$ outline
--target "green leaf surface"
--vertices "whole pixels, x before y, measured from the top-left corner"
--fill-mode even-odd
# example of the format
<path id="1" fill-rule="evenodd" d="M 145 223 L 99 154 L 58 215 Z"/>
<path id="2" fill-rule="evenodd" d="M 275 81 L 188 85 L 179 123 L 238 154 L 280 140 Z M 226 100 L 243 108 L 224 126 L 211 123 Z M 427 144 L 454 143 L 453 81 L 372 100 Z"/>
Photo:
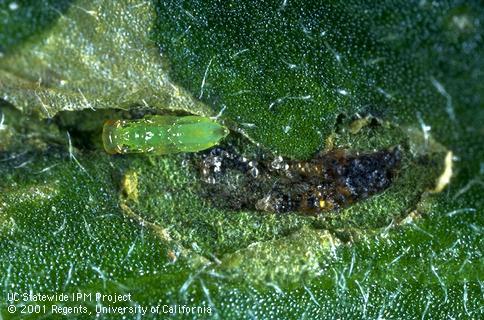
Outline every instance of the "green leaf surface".
<path id="1" fill-rule="evenodd" d="M 144 106 L 164 110 L 188 110 L 193 113 L 208 114 L 207 108 L 186 94 L 184 90 L 173 85 L 168 79 L 157 46 L 149 37 L 149 31 L 154 19 L 154 6 L 148 2 L 130 1 L 77 1 L 69 6 L 65 13 L 48 4 L 26 3 L 7 15 L 7 27 L 27 29 L 34 22 L 24 17 L 31 11 L 33 16 L 56 16 L 56 23 L 48 28 L 29 37 L 21 45 L 17 44 L 15 51 L 8 50 L 0 61 L 1 79 L 0 86 L 4 98 L 25 112 L 35 112 L 50 118 L 60 111 L 115 108 L 128 109 L 135 106 Z M 8 37 L 1 46 L 6 48 L 12 40 Z M 5 11 L 9 10 L 9 4 L 4 2 Z"/>
<path id="2" fill-rule="evenodd" d="M 482 253 L 484 164 L 483 39 L 484 6 L 478 1 L 384 1 L 378 4 L 365 1 L 88 1 L 0 1 L 0 189 L 0 317 L 5 318 L 93 318 L 100 306 L 126 306 L 125 312 L 99 314 L 107 319 L 136 318 L 135 308 L 170 305 L 210 308 L 210 313 L 174 313 L 174 318 L 269 319 L 383 318 L 388 319 L 443 318 L 474 319 L 482 316 Z M 402 165 L 394 182 L 386 191 L 341 210 L 316 217 L 227 209 L 201 195 L 204 186 L 200 173 L 200 155 L 108 155 L 101 149 L 101 126 L 106 119 L 137 118 L 148 114 L 172 112 L 214 116 L 233 130 L 224 144 L 248 157 L 256 153 L 308 160 L 318 152 L 342 149 L 364 153 L 400 145 L 403 151 Z M 7 293 L 92 293 L 92 299 L 46 302 L 7 302 Z M 440 175 L 451 167 L 443 161 L 452 155 L 452 182 L 439 194 L 431 193 Z M 94 301 L 95 294 L 132 294 L 129 302 Z M 46 306 L 46 312 L 21 314 L 24 305 Z M 143 317 L 156 319 L 166 315 L 149 311 Z M 79 313 L 59 307 L 85 306 Z M 8 305 L 15 305 L 18 311 L 9 314 Z"/>

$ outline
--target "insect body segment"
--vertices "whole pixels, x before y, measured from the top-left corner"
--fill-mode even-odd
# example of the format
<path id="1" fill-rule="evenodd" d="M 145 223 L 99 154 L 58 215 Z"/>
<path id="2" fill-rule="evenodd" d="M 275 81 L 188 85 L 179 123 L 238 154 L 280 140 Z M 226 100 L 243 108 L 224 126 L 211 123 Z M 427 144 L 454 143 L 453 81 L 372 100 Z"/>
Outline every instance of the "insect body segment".
<path id="1" fill-rule="evenodd" d="M 161 116 L 157 115 L 137 120 L 109 120 L 104 124 L 102 137 L 105 151 L 112 154 L 139 153 L 167 154 L 183 152 L 195 152 L 207 149 L 219 143 L 219 141 L 227 136 L 229 132 L 227 128 L 214 121 L 209 118 L 198 116 L 186 116 L 182 117 L 172 116 Z"/>

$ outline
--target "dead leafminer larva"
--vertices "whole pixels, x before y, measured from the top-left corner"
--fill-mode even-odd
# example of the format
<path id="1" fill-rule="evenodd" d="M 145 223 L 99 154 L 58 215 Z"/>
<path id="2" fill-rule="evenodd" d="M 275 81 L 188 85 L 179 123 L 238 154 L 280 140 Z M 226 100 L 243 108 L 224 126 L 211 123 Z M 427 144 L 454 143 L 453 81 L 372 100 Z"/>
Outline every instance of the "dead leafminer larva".
<path id="1" fill-rule="evenodd" d="M 164 116 L 156 115 L 137 120 L 109 120 L 104 124 L 102 137 L 105 150 L 111 154 L 140 153 L 167 154 L 185 152 L 195 152 L 207 149 L 217 144 L 230 133 L 227 128 L 209 118 L 198 116 Z"/>
<path id="2" fill-rule="evenodd" d="M 383 191 L 390 186 L 402 158 L 401 150 L 397 147 L 387 150 L 364 154 L 349 154 L 342 150 L 318 156 L 309 161 L 284 161 L 280 156 L 272 160 L 264 159 L 250 160 L 231 152 L 218 148 L 211 150 L 203 159 L 201 165 L 201 172 L 204 180 L 207 184 L 204 192 L 212 202 L 223 199 L 219 205 L 236 209 L 246 208 L 278 213 L 289 212 L 300 212 L 306 214 L 317 214 L 326 211 L 339 209 Z"/>

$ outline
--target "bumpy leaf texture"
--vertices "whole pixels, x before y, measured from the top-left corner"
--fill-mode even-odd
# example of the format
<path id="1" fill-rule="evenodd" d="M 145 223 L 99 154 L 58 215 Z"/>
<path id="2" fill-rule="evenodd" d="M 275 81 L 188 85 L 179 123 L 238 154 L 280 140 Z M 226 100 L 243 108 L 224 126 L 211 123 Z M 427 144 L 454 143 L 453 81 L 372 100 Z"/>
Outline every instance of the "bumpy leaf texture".
<path id="1" fill-rule="evenodd" d="M 0 208 L 0 315 L 5 318 L 28 317 L 90 318 L 100 305 L 130 307 L 181 304 L 211 308 L 211 314 L 174 314 L 180 318 L 357 318 L 478 318 L 482 313 L 483 147 L 483 35 L 484 7 L 480 1 L 384 1 L 377 4 L 364 1 L 128 1 L 0 1 Z M 147 113 L 169 111 L 215 116 L 235 132 L 225 144 L 245 156 L 264 154 L 307 160 L 319 151 L 335 148 L 366 152 L 401 145 L 404 151 L 402 170 L 389 190 L 342 210 L 318 217 L 290 214 L 280 215 L 223 208 L 201 194 L 200 156 L 174 155 L 153 158 L 141 155 L 109 156 L 100 149 L 100 128 L 107 118 L 136 118 Z M 122 303 L 92 301 L 40 302 L 28 304 L 46 306 L 47 314 L 20 314 L 23 302 L 6 302 L 7 293 L 132 293 L 132 300 Z M 453 155 L 453 179 L 439 195 L 429 195 L 450 150 Z M 87 313 L 54 312 L 51 305 L 71 307 L 83 304 Z M 239 176 L 226 176 L 227 186 L 238 188 Z M 107 319 L 123 318 L 120 312 L 99 315 Z M 356 130 L 353 119 L 371 119 Z M 15 305 L 18 311 L 12 315 L 6 307 Z M 145 318 L 160 318 L 160 314 L 146 313 Z M 123 316 L 134 319 L 141 314 L 127 313 Z"/>

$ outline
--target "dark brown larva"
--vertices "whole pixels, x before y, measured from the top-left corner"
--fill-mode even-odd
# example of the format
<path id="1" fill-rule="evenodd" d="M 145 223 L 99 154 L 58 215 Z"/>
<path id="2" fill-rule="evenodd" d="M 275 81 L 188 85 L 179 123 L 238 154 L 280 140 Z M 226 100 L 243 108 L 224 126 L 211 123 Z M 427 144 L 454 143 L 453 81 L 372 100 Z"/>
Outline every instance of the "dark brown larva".
<path id="1" fill-rule="evenodd" d="M 204 155 L 201 164 L 201 171 L 203 179 L 206 183 L 204 187 L 203 194 L 217 205 L 234 209 L 248 209 L 280 213 L 289 212 L 296 212 L 313 215 L 326 211 L 339 209 L 383 191 L 391 185 L 401 161 L 401 150 L 396 147 L 391 149 L 372 153 L 358 154 L 352 154 L 345 151 L 337 151 L 320 155 L 309 161 L 285 161 L 280 157 L 269 159 L 265 157 L 257 157 L 253 159 L 248 159 L 232 151 L 220 148 L 216 148 Z"/>

